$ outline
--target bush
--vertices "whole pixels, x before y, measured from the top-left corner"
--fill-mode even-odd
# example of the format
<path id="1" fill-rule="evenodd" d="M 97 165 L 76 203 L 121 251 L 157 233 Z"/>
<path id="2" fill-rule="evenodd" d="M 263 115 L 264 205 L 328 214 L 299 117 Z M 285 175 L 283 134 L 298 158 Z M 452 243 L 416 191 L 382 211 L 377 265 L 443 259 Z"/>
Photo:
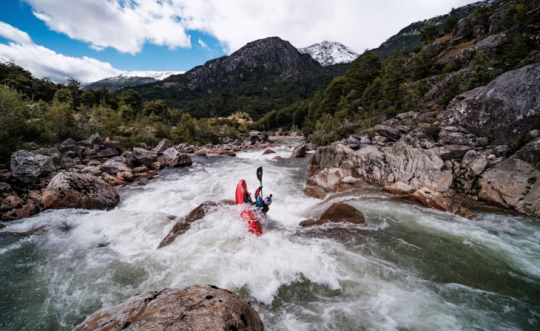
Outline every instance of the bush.
<path id="1" fill-rule="evenodd" d="M 435 125 L 430 125 L 425 128 L 425 133 L 426 137 L 431 138 L 433 141 L 437 141 L 441 130 L 441 128 Z"/>

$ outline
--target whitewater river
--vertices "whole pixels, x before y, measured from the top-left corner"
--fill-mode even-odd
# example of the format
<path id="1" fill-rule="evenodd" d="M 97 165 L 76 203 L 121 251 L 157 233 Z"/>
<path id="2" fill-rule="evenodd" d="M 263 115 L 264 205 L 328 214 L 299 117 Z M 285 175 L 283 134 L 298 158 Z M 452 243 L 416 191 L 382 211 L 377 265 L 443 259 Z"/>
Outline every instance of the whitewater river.
<path id="1" fill-rule="evenodd" d="M 360 195 L 322 201 L 304 196 L 302 190 L 307 179 L 306 168 L 308 160 L 286 159 L 292 151 L 283 146 L 274 150 L 285 159 L 271 160 L 274 155 L 262 156 L 262 149 L 242 152 L 236 157 L 195 157 L 194 162 L 205 162 L 205 172 L 199 165 L 188 169 L 166 169 L 147 186 L 121 190 L 121 203 L 112 211 L 63 210 L 45 212 L 33 218 L 11 223 L 3 231 L 25 231 L 39 225 L 50 225 L 47 232 L 0 249 L 0 330 L 70 330 L 88 315 L 103 307 L 115 305 L 136 294 L 170 287 L 179 288 L 195 284 L 214 285 L 232 290 L 251 303 L 259 313 L 267 330 L 540 330 L 540 223 L 529 218 L 513 216 L 487 211 L 470 220 L 396 200 L 376 189 Z M 226 207 L 200 221 L 168 247 L 158 250 L 157 246 L 173 226 L 167 215 L 183 216 L 207 200 L 234 199 L 235 185 L 244 178 L 252 192 L 258 184 L 254 171 L 260 166 L 264 167 L 264 194 L 272 193 L 274 197 L 264 235 L 258 238 L 248 233 L 234 206 Z M 300 221 L 319 215 L 335 201 L 346 201 L 366 214 L 368 226 L 307 230 L 297 227 Z"/>

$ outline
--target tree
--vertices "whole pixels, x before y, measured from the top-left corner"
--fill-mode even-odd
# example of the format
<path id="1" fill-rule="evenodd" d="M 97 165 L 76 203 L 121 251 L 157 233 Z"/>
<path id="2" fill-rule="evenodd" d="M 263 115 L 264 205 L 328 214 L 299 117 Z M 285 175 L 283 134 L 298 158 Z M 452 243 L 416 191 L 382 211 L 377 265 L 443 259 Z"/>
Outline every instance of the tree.
<path id="1" fill-rule="evenodd" d="M 469 83 L 468 89 L 474 89 L 474 88 L 486 85 L 494 79 L 496 73 L 493 67 L 494 67 L 492 59 L 481 50 L 477 52 L 477 53 L 471 62 L 469 66 L 471 69 L 475 71 L 475 74 Z"/>
<path id="2" fill-rule="evenodd" d="M 354 90 L 355 92 L 352 96 L 353 100 L 359 99 L 368 85 L 372 83 L 381 73 L 381 61 L 379 57 L 375 52 L 367 51 L 354 61 L 351 64 L 345 76 L 347 80 L 344 87 L 346 94 Z"/>
<path id="3" fill-rule="evenodd" d="M 445 34 L 449 34 L 453 32 L 454 27 L 456 26 L 459 21 L 459 19 L 456 14 L 456 12 L 454 8 L 453 7 L 449 15 L 445 21 L 443 31 Z"/>
<path id="4" fill-rule="evenodd" d="M 149 116 L 150 114 L 154 114 L 167 124 L 167 123 L 170 119 L 168 108 L 168 106 L 161 100 L 153 100 L 155 101 L 146 102 L 144 105 L 143 109 L 143 113 L 145 116 Z"/>
<path id="5" fill-rule="evenodd" d="M 83 92 L 80 99 L 81 101 L 81 105 L 88 107 L 89 107 L 93 106 L 96 102 L 95 96 L 93 92 L 91 90 L 87 90 Z"/>
<path id="6" fill-rule="evenodd" d="M 80 103 L 80 88 L 81 84 L 75 79 L 71 77 L 71 78 L 68 79 L 68 83 L 67 88 L 71 91 L 73 102 L 73 106 L 76 107 L 81 104 Z"/>
<path id="7" fill-rule="evenodd" d="M 53 98 L 54 103 L 61 103 L 66 104 L 73 109 L 74 107 L 74 102 L 73 95 L 71 90 L 67 88 L 62 88 L 64 89 L 60 89 L 55 93 L 54 100 Z"/>
<path id="8" fill-rule="evenodd" d="M 435 73 L 435 57 L 433 53 L 428 51 L 424 49 L 418 55 L 414 57 L 413 63 L 411 69 L 412 73 L 412 77 L 414 80 L 418 80 L 429 77 Z"/>
<path id="9" fill-rule="evenodd" d="M 421 41 L 426 44 L 430 43 L 434 41 L 438 38 L 439 34 L 439 32 L 436 25 L 430 25 L 421 30 Z"/>
<path id="10" fill-rule="evenodd" d="M 143 108 L 143 102 L 142 98 L 138 92 L 132 89 L 130 89 L 122 91 L 120 99 L 120 106 L 123 105 L 128 105 L 136 112 L 140 112 Z"/>
<path id="11" fill-rule="evenodd" d="M 382 76 L 381 75 L 384 97 L 389 107 L 399 108 L 401 101 L 401 94 L 403 91 L 402 86 L 405 82 L 406 78 L 402 70 L 405 59 L 401 57 L 397 49 L 393 54 L 384 61 L 383 65 Z"/>

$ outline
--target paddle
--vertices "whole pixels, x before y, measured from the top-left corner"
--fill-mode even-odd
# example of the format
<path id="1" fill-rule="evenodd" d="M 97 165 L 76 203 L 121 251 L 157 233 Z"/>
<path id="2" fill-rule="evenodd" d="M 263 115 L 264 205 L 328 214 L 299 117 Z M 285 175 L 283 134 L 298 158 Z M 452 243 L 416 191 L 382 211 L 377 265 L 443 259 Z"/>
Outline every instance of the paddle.
<path id="1" fill-rule="evenodd" d="M 260 166 L 257 170 L 257 177 L 260 182 L 260 186 L 262 187 L 262 181 L 263 172 L 263 168 L 261 167 Z M 263 197 L 262 190 L 262 188 L 261 189 L 261 197 Z"/>

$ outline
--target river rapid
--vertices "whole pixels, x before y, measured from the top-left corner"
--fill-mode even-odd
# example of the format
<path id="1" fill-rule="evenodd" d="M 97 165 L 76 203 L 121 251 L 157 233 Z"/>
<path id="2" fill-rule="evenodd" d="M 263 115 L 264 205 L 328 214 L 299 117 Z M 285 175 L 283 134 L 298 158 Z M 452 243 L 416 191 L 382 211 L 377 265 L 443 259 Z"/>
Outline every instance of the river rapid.
<path id="1" fill-rule="evenodd" d="M 540 223 L 533 219 L 487 210 L 470 220 L 400 201 L 376 189 L 352 196 L 343 196 L 321 201 L 303 195 L 308 159 L 288 159 L 293 141 L 282 141 L 282 147 L 273 149 L 284 159 L 273 160 L 274 154 L 262 156 L 263 149 L 239 152 L 236 157 L 194 157 L 192 161 L 206 163 L 189 168 L 163 170 L 155 180 L 142 187 L 136 186 L 120 190 L 121 202 L 113 211 L 66 210 L 45 212 L 26 220 L 8 223 L 4 231 L 25 231 L 40 225 L 49 225 L 47 232 L 0 248 L 0 330 L 70 330 L 96 310 L 119 303 L 135 294 L 167 288 L 180 288 L 196 284 L 213 285 L 235 291 L 258 311 L 267 330 L 540 330 Z M 263 236 L 250 235 L 239 216 L 237 206 L 227 206 L 197 222 L 169 246 L 158 250 L 157 246 L 173 226 L 167 215 L 183 216 L 207 200 L 233 199 L 236 185 L 240 179 L 245 179 L 252 193 L 258 185 L 255 169 L 264 166 L 264 193 L 274 196 Z M 367 226 L 327 227 L 307 230 L 298 227 L 299 222 L 319 215 L 336 201 L 347 202 L 366 214 Z"/>

